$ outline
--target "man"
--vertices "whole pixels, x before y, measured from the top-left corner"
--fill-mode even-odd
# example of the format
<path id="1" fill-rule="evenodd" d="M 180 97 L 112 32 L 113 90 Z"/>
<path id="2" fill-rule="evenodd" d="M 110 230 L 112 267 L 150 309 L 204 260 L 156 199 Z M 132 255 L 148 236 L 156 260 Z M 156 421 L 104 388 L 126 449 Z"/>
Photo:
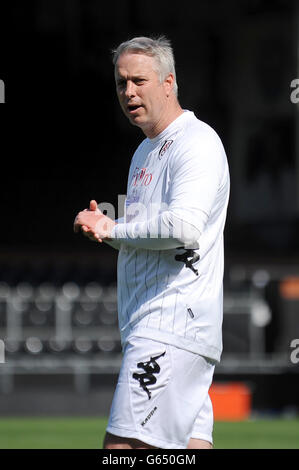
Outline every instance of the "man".
<path id="1" fill-rule="evenodd" d="M 139 146 L 133 156 L 129 173 L 124 217 L 116 222 L 101 213 L 95 201 L 90 201 L 90 208 L 79 213 L 75 220 L 75 231 L 82 230 L 85 235 L 98 242 L 106 241 L 119 250 L 118 265 L 118 294 L 119 324 L 124 356 L 113 401 L 104 445 L 106 449 L 153 448 L 212 448 L 213 411 L 208 392 L 212 379 L 215 365 L 220 359 L 222 349 L 223 251 L 223 236 L 229 193 L 229 172 L 226 156 L 220 139 L 212 128 L 196 118 L 193 112 L 182 109 L 178 101 L 174 59 L 170 43 L 164 36 L 157 39 L 138 37 L 121 44 L 114 52 L 116 89 L 121 108 L 132 124 L 141 128 L 146 137 Z"/>

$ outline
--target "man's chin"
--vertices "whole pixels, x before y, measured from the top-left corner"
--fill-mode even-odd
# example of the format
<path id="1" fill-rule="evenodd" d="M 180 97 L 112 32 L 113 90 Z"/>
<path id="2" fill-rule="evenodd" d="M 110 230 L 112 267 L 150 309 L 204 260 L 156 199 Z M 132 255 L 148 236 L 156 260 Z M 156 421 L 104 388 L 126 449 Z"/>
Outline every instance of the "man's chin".
<path id="1" fill-rule="evenodd" d="M 144 119 L 140 116 L 129 116 L 129 120 L 131 123 L 131 124 L 142 128 L 145 124 Z"/>

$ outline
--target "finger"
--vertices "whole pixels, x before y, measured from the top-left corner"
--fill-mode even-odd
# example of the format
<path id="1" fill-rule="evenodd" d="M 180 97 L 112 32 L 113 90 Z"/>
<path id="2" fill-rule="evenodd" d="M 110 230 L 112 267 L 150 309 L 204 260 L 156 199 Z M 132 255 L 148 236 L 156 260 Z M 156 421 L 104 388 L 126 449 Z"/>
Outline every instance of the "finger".
<path id="1" fill-rule="evenodd" d="M 90 203 L 90 210 L 92 211 L 96 211 L 98 208 L 97 202 L 95 200 L 91 200 Z"/>
<path id="2" fill-rule="evenodd" d="M 88 227 L 84 226 L 84 228 L 82 228 L 82 232 L 84 236 L 89 237 L 87 238 L 92 239 L 94 238 L 94 234 L 93 233 Z"/>
<path id="3" fill-rule="evenodd" d="M 82 230 L 83 234 L 89 238 L 90 240 L 97 241 L 99 237 L 99 235 L 94 233 L 90 228 L 86 226 L 82 226 Z"/>
<path id="4" fill-rule="evenodd" d="M 93 241 L 97 241 L 101 243 L 102 241 L 101 237 L 100 239 L 98 233 L 92 232 L 94 231 L 87 226 L 85 225 L 81 225 L 83 226 L 78 226 L 80 227 L 83 234 L 88 238 Z"/>
<path id="5" fill-rule="evenodd" d="M 95 241 L 99 241 L 100 239 L 99 234 L 97 233 L 91 232 L 91 239 L 92 237 Z"/>
<path id="6" fill-rule="evenodd" d="M 89 239 L 94 241 L 94 237 L 92 232 L 88 230 L 86 230 L 82 232 L 84 236 L 88 238 Z"/>
<path id="7" fill-rule="evenodd" d="M 102 242 L 102 239 L 100 238 L 98 233 L 95 233 L 91 230 L 87 232 L 87 236 L 93 241 Z"/>
<path id="8" fill-rule="evenodd" d="M 102 239 L 100 239 L 98 234 L 94 234 L 93 232 L 88 232 L 85 234 L 91 241 L 98 242 L 102 242 Z"/>
<path id="9" fill-rule="evenodd" d="M 101 243 L 102 241 L 102 239 L 98 236 L 100 235 L 96 233 L 95 235 L 94 233 L 95 241 L 96 241 Z"/>

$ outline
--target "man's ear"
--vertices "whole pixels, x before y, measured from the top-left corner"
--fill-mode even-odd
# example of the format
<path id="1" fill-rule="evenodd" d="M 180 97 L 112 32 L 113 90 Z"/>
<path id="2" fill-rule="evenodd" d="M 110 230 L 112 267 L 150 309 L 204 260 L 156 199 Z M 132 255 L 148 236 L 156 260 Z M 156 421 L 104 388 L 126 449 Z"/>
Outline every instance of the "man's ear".
<path id="1" fill-rule="evenodd" d="M 167 96 L 169 96 L 173 89 L 174 81 L 174 75 L 171 73 L 169 73 L 167 77 L 166 77 L 164 81 L 164 85 L 165 91 Z"/>

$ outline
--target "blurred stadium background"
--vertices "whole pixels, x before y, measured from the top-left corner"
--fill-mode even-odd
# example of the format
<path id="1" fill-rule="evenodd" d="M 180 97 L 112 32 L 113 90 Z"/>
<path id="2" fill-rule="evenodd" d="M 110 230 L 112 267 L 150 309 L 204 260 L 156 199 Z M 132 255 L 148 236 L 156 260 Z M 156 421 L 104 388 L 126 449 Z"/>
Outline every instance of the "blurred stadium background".
<path id="1" fill-rule="evenodd" d="M 0 77 L 5 83 L 6 106 L 2 125 L 0 273 L 0 447 L 51 446 L 51 439 L 61 431 L 66 446 L 98 446 L 98 424 L 107 418 L 121 358 L 117 321 L 116 270 L 117 253 L 110 247 L 96 245 L 73 233 L 72 226 L 76 212 L 88 206 L 90 198 L 117 206 L 118 195 L 125 194 L 127 173 L 132 152 L 143 137 L 139 130 L 130 126 L 121 114 L 115 94 L 110 50 L 120 42 L 135 35 L 164 34 L 172 40 L 176 57 L 180 103 L 214 127 L 224 141 L 230 165 L 232 188 L 225 238 L 226 251 L 223 336 L 224 350 L 221 363 L 217 366 L 211 395 L 214 403 L 216 423 L 216 446 L 263 446 L 262 435 L 267 436 L 264 446 L 272 447 L 299 446 L 299 350 L 299 276 L 299 177 L 298 104 L 291 100 L 292 81 L 299 77 L 299 12 L 297 2 L 290 0 L 191 1 L 184 5 L 180 2 L 137 1 L 101 2 L 94 0 L 43 0 L 23 2 L 12 0 L 8 16 L 9 28 L 5 33 L 6 49 L 1 51 Z M 36 424 L 41 419 L 55 419 L 51 436 Z M 75 424 L 81 429 L 82 436 L 71 437 Z M 27 445 L 26 436 L 33 427 L 36 433 Z M 88 431 L 94 439 L 83 444 Z M 259 423 L 250 433 L 247 425 Z M 242 444 L 235 440 L 243 434 Z M 267 419 L 273 423 L 264 428 Z"/>

